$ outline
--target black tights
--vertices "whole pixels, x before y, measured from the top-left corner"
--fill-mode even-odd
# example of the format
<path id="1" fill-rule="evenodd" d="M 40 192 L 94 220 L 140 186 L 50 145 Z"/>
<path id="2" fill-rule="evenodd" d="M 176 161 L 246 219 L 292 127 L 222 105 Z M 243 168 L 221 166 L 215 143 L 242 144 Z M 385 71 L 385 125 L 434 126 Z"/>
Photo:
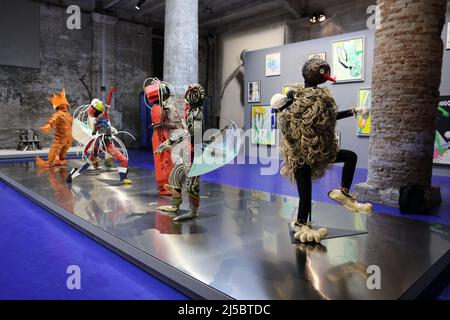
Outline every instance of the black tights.
<path id="1" fill-rule="evenodd" d="M 307 222 L 311 212 L 312 191 L 311 168 L 306 165 L 297 169 L 295 173 L 295 177 L 300 198 L 297 220 L 298 222 L 303 224 Z M 341 187 L 345 188 L 349 190 L 352 184 L 357 162 L 357 155 L 353 151 L 345 150 L 339 150 L 335 163 L 344 163 L 342 174 Z"/>

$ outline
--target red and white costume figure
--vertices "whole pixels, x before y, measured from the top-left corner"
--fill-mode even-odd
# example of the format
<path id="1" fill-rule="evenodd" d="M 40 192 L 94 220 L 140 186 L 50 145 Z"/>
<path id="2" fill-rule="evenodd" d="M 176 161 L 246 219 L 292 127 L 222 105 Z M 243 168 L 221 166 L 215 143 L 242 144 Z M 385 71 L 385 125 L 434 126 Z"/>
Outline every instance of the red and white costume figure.
<path id="1" fill-rule="evenodd" d="M 125 146 L 116 136 L 119 132 L 111 126 L 109 115 L 109 105 L 105 105 L 98 99 L 94 99 L 89 106 L 81 106 L 75 113 L 76 117 L 73 131 L 78 140 L 82 140 L 83 135 L 82 132 L 88 130 L 92 130 L 92 136 L 85 141 L 79 141 L 80 145 L 85 145 L 83 155 L 88 161 L 81 169 L 74 168 L 66 180 L 70 183 L 76 177 L 89 168 L 91 163 L 95 169 L 99 169 L 100 155 L 103 154 L 105 159 L 105 163 L 107 166 L 110 159 L 120 162 L 118 169 L 119 177 L 122 184 L 132 184 L 131 180 L 127 179 L 128 169 L 128 155 Z M 108 102 L 111 101 L 113 90 L 108 97 Z M 80 108 L 83 109 L 79 112 Z"/>
<path id="2" fill-rule="evenodd" d="M 168 100 L 173 93 L 173 89 L 170 88 L 170 85 L 155 78 L 145 80 L 144 85 L 144 91 L 149 102 L 153 104 L 151 107 L 151 116 L 153 132 L 152 139 L 152 145 L 154 151 L 165 141 L 169 139 L 172 130 L 177 128 L 174 126 L 170 125 Z M 172 194 L 163 187 L 169 183 L 169 175 L 173 168 L 173 163 L 170 150 L 168 150 L 159 154 L 154 154 L 154 164 L 157 187 L 160 195 L 170 196 Z"/>

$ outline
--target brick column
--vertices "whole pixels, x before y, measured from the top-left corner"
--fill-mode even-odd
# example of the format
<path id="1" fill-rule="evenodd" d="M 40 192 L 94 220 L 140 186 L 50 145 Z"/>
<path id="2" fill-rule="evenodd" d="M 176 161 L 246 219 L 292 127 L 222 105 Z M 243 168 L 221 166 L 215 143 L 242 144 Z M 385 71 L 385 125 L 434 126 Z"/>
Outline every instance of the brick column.
<path id="1" fill-rule="evenodd" d="M 432 159 L 441 76 L 443 49 L 441 34 L 445 20 L 447 0 L 377 0 L 381 10 L 381 27 L 376 33 L 372 88 L 372 131 L 370 142 L 368 182 L 355 186 L 361 200 L 370 201 L 398 207 L 399 187 L 408 184 L 418 184 L 426 187 L 432 203 L 440 202 L 440 191 L 431 187 L 432 167 Z"/>

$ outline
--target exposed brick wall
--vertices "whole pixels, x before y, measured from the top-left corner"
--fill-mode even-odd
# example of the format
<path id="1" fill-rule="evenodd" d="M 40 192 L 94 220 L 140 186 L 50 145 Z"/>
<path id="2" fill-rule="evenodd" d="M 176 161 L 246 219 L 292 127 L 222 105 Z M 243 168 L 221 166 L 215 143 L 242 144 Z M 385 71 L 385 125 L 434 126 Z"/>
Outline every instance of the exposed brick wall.
<path id="1" fill-rule="evenodd" d="M 67 30 L 66 25 L 67 15 L 64 8 L 42 4 L 40 11 L 40 51 L 41 69 L 34 69 L 4 66 L 0 66 L 0 148 L 16 148 L 18 141 L 18 132 L 22 129 L 32 128 L 37 129 L 46 122 L 53 110 L 46 98 L 65 86 L 69 101 L 73 107 L 90 102 L 88 96 L 79 79 L 83 75 L 87 75 L 86 79 L 94 95 L 102 97 L 98 84 L 93 78 L 98 74 L 99 65 L 95 58 L 95 45 L 99 40 L 93 30 L 93 20 L 91 14 L 82 13 L 82 30 Z M 137 135 L 139 131 L 139 93 L 143 79 L 150 74 L 151 31 L 143 26 L 122 21 L 118 21 L 114 29 L 113 60 L 108 61 L 108 70 L 107 86 L 115 84 L 120 88 L 115 101 L 116 119 L 112 119 L 114 125 Z M 44 147 L 51 143 L 52 137 L 40 134 Z"/>
<path id="2" fill-rule="evenodd" d="M 398 190 L 400 186 L 413 183 L 422 185 L 431 190 L 432 158 L 435 133 L 435 124 L 441 76 L 443 44 L 441 38 L 441 32 L 445 20 L 447 0 L 380 0 L 382 20 L 380 29 L 376 31 L 375 59 L 373 69 L 372 92 L 372 131 L 370 145 L 368 187 L 360 191 L 367 200 L 398 206 Z"/>

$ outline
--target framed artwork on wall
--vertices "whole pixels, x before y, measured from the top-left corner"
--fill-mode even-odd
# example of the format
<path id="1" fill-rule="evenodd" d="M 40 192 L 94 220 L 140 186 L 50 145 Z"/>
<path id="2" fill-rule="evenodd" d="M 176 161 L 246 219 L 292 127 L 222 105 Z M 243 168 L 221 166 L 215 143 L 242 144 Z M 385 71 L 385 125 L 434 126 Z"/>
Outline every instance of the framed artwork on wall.
<path id="1" fill-rule="evenodd" d="M 441 96 L 438 108 L 438 125 L 435 138 L 435 142 L 433 160 L 434 164 L 441 164 L 450 165 L 450 96 Z"/>
<path id="2" fill-rule="evenodd" d="M 310 60 L 314 58 L 319 58 L 325 61 L 326 61 L 326 52 L 321 52 L 323 53 L 314 53 L 309 55 L 308 58 Z"/>
<path id="3" fill-rule="evenodd" d="M 279 53 L 274 53 L 272 54 L 267 54 L 265 58 L 266 58 L 266 75 L 267 77 L 274 76 L 279 76 L 281 73 L 281 54 Z"/>
<path id="4" fill-rule="evenodd" d="M 447 25 L 447 33 L 446 48 L 448 50 L 450 50 L 450 22 L 448 22 Z"/>
<path id="5" fill-rule="evenodd" d="M 365 116 L 358 116 L 357 119 L 357 135 L 360 136 L 368 136 L 370 135 L 371 123 L 371 115 L 369 112 L 369 115 Z M 371 108 L 371 89 L 369 88 L 363 88 L 358 90 L 358 106 L 361 107 L 365 107 L 369 109 Z"/>
<path id="6" fill-rule="evenodd" d="M 337 83 L 364 81 L 364 57 L 365 53 L 364 46 L 364 37 L 355 38 L 344 40 L 334 41 L 332 45 L 332 73 L 337 79 Z"/>
<path id="7" fill-rule="evenodd" d="M 252 127 L 251 140 L 253 144 L 262 145 L 275 145 L 276 141 L 276 115 L 272 112 L 272 108 L 269 106 L 253 106 L 252 109 L 251 122 L 252 120 Z"/>
<path id="8" fill-rule="evenodd" d="M 257 103 L 261 101 L 261 81 L 250 81 L 252 82 L 248 82 L 248 103 Z"/>

